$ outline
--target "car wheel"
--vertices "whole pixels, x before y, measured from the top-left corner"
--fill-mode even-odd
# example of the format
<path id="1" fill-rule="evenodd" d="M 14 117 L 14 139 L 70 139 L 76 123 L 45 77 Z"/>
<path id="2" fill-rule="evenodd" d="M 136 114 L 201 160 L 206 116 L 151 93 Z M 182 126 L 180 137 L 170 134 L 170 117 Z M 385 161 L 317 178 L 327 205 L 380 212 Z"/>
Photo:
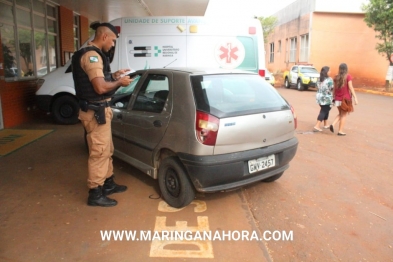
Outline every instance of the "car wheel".
<path id="1" fill-rule="evenodd" d="M 272 182 L 278 179 L 282 176 L 284 172 L 280 172 L 282 173 L 277 174 L 266 179 L 262 180 L 262 182 Z"/>
<path id="2" fill-rule="evenodd" d="M 303 91 L 304 89 L 303 84 L 302 84 L 300 79 L 298 79 L 297 83 L 297 87 L 298 91 Z"/>
<path id="3" fill-rule="evenodd" d="M 174 157 L 168 157 L 163 160 L 160 164 L 158 175 L 158 179 L 159 185 L 163 199 L 171 206 L 177 208 L 184 207 L 191 203 L 195 196 L 195 191 L 193 186 L 188 178 L 187 174 L 182 164 L 178 158 Z"/>
<path id="4" fill-rule="evenodd" d="M 59 97 L 57 97 L 52 106 L 52 113 L 56 122 L 60 124 L 67 124 L 65 125 L 75 124 L 79 121 L 78 119 L 79 105 L 77 101 L 74 97 L 67 95 Z"/>
<path id="5" fill-rule="evenodd" d="M 286 88 L 290 88 L 289 82 L 287 77 L 286 76 L 284 83 L 284 84 Z"/>

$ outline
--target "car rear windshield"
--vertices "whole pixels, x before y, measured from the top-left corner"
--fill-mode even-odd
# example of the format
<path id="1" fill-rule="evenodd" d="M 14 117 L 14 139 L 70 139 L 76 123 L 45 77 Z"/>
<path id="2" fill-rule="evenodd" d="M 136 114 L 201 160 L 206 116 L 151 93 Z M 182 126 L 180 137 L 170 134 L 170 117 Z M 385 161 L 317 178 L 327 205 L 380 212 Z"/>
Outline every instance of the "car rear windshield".
<path id="1" fill-rule="evenodd" d="M 205 75 L 191 76 L 192 87 L 195 97 L 197 109 L 211 114 L 220 118 L 250 114 L 277 111 L 289 109 L 287 102 L 282 98 L 280 94 L 259 75 L 239 74 L 222 74 L 218 75 Z"/>

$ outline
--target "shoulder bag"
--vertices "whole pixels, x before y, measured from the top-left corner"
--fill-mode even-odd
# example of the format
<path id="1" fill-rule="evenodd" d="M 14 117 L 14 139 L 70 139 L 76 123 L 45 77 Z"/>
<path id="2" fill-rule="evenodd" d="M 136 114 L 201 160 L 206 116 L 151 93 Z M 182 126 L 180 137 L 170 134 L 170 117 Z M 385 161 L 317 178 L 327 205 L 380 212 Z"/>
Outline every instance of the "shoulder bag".
<path id="1" fill-rule="evenodd" d="M 354 111 L 354 110 L 352 102 L 352 99 L 349 99 L 343 98 L 341 104 L 340 108 L 344 111 L 349 112 L 347 113 L 352 112 Z M 347 90 L 351 97 L 351 93 L 350 93 L 348 81 L 347 82 Z"/>

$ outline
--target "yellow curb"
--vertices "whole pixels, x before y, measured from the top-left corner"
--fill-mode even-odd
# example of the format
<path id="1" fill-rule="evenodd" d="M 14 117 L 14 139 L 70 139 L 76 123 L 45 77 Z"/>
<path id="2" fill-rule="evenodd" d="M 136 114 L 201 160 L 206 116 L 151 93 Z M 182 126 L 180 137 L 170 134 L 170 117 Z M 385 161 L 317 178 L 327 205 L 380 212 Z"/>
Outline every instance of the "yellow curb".
<path id="1" fill-rule="evenodd" d="M 380 95 L 389 96 L 393 97 L 393 93 L 381 91 L 369 90 L 370 89 L 355 88 L 355 91 L 359 92 L 368 93 Z"/>

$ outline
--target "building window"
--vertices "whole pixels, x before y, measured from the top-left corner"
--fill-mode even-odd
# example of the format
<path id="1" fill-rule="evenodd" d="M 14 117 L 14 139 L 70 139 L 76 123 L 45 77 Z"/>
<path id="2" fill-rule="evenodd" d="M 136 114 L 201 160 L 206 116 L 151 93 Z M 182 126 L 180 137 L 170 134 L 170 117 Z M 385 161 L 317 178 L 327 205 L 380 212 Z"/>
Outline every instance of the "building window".
<path id="1" fill-rule="evenodd" d="M 42 0 L 28 0 L 6 1 L 0 1 L 0 22 L 3 26 L 0 27 L 1 33 L 1 41 L 3 50 L 5 77 L 7 81 L 17 80 L 23 78 L 40 76 L 44 75 L 53 70 L 57 67 L 57 54 L 58 50 L 57 45 L 58 40 L 57 31 L 58 26 L 57 19 L 57 10 L 56 6 L 49 4 Z"/>
<path id="2" fill-rule="evenodd" d="M 270 43 L 270 57 L 269 61 L 270 63 L 274 63 L 274 43 Z"/>
<path id="3" fill-rule="evenodd" d="M 15 37 L 15 31 L 13 9 L 11 3 L 4 3 L 0 2 L 0 15 L 1 23 L 4 25 L 0 27 L 1 33 L 1 39 L 3 54 L 4 63 L 3 66 L 5 73 L 5 78 L 16 78 L 20 74 L 19 70 L 17 66 L 16 54 Z"/>
<path id="4" fill-rule="evenodd" d="M 308 34 L 306 35 L 301 36 L 300 56 L 300 62 L 308 62 L 309 50 L 309 36 Z"/>
<path id="5" fill-rule="evenodd" d="M 285 61 L 283 62 L 289 62 L 289 48 L 290 48 L 289 46 L 288 39 L 286 39 L 285 48 Z"/>
<path id="6" fill-rule="evenodd" d="M 291 38 L 290 41 L 290 53 L 289 62 L 295 62 L 296 60 L 297 41 L 297 40 L 296 36 L 295 38 Z"/>
<path id="7" fill-rule="evenodd" d="M 80 45 L 80 36 L 79 29 L 80 31 L 79 20 L 79 15 L 75 14 L 74 15 L 73 24 L 74 42 L 74 51 L 77 51 L 79 49 Z"/>

